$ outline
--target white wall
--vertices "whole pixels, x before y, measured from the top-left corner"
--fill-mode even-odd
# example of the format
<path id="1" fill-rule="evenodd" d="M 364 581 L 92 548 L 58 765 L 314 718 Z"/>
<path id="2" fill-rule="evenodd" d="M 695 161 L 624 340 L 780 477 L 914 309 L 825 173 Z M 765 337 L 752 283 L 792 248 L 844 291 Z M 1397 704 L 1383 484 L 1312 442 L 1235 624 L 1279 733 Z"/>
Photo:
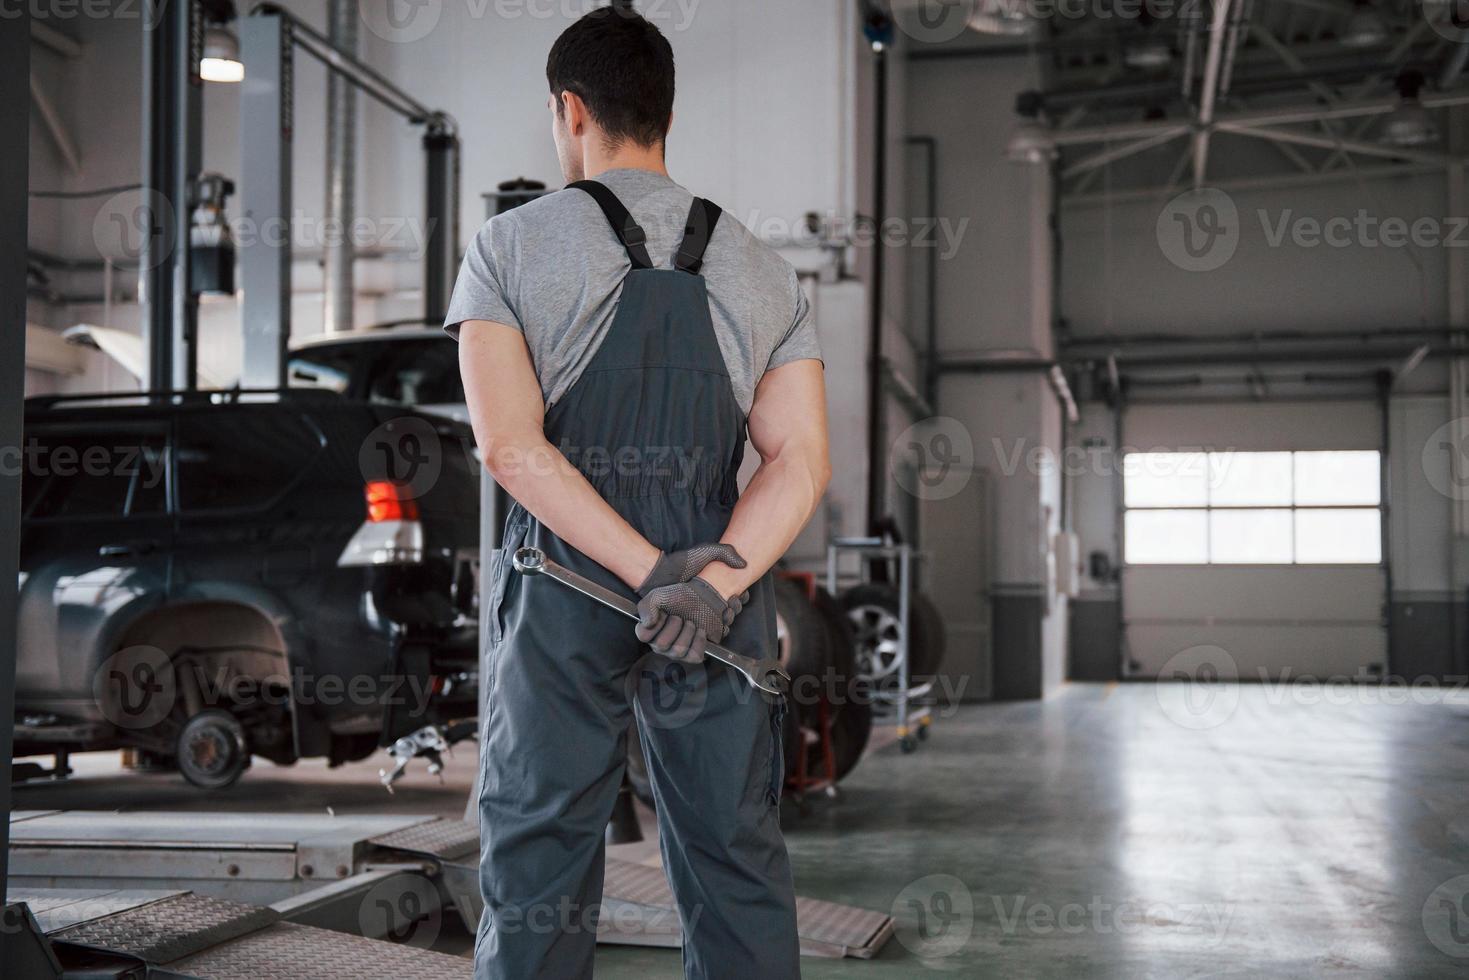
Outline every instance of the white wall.
<path id="1" fill-rule="evenodd" d="M 670 39 L 681 72 L 668 160 L 672 175 L 772 239 L 789 234 L 808 210 L 849 216 L 853 205 L 852 6 L 844 0 L 761 0 L 737 4 L 652 0 L 641 5 Z M 468 242 L 485 218 L 484 191 L 521 174 L 557 186 L 561 181 L 550 136 L 544 68 L 547 50 L 560 32 L 593 2 L 448 0 L 418 8 L 437 19 L 425 35 L 405 41 L 371 17 L 359 29 L 363 58 L 422 102 L 449 112 L 459 121 L 463 146 L 461 238 Z M 81 147 L 85 168 L 76 176 L 63 171 L 43 132 L 32 124 L 32 186 L 73 190 L 137 182 L 140 163 L 141 22 L 131 18 L 77 18 L 56 25 L 84 41 L 84 57 L 72 63 L 38 49 L 36 63 Z M 377 219 L 389 258 L 358 260 L 358 325 L 420 314 L 419 225 L 423 204 L 421 132 L 365 96 L 359 96 L 358 213 Z M 319 241 L 325 177 L 325 68 L 299 49 L 296 55 L 294 198 L 299 236 Z M 101 258 L 93 227 L 118 203 L 103 199 L 32 203 L 31 246 L 81 260 Z M 205 87 L 205 168 L 239 177 L 239 87 L 214 84 Z M 228 365 L 238 361 L 238 311 L 228 300 L 201 311 L 201 355 Z M 320 277 L 315 256 L 308 249 L 295 266 L 294 334 L 301 337 L 320 331 Z M 102 320 L 100 306 L 57 308 L 33 303 L 32 321 L 58 327 Z M 101 294 L 100 274 L 63 275 L 57 287 L 73 294 Z M 316 0 L 290 0 L 283 5 L 323 30 L 326 5 Z M 821 256 L 812 249 L 793 249 L 787 254 L 800 265 L 814 266 Z M 113 325 L 135 327 L 136 308 L 116 309 Z M 119 287 L 132 294 L 136 273 L 119 274 Z"/>

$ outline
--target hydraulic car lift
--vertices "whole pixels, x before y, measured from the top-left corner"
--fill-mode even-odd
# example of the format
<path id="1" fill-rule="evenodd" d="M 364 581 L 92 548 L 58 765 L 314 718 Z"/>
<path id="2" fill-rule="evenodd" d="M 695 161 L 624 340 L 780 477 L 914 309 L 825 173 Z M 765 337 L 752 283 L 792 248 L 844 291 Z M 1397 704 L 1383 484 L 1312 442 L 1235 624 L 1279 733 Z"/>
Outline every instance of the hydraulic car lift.
<path id="1" fill-rule="evenodd" d="M 367 815 L 17 811 L 11 815 L 11 875 L 5 925 L 13 931 L 31 931 L 54 965 L 51 977 L 86 968 L 89 976 L 360 978 L 391 966 L 393 975 L 421 978 L 468 977 L 470 961 L 432 949 L 449 916 L 458 917 L 466 934 L 473 935 L 483 908 L 478 885 L 478 831 L 467 823 L 422 816 Z M 609 859 L 597 929 L 600 943 L 679 947 L 681 924 L 660 866 Z M 797 898 L 798 927 L 804 956 L 870 958 L 892 934 L 893 920 L 887 914 L 806 898 Z"/>

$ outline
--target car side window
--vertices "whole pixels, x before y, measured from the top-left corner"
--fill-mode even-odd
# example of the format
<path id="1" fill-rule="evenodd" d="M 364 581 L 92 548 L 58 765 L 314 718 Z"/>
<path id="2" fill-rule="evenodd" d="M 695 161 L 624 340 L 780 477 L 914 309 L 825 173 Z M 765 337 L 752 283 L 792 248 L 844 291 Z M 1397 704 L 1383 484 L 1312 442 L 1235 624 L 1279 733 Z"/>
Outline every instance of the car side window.
<path id="1" fill-rule="evenodd" d="M 23 512 L 30 519 L 144 516 L 164 513 L 167 508 L 167 473 L 164 434 L 108 429 L 91 429 L 79 431 L 32 433 L 25 438 L 22 480 Z"/>
<path id="2" fill-rule="evenodd" d="M 320 434 L 299 416 L 284 410 L 261 409 L 245 412 L 200 411 L 183 413 L 178 417 L 175 453 L 179 510 L 183 513 L 264 508 L 284 494 L 311 464 L 323 448 Z"/>

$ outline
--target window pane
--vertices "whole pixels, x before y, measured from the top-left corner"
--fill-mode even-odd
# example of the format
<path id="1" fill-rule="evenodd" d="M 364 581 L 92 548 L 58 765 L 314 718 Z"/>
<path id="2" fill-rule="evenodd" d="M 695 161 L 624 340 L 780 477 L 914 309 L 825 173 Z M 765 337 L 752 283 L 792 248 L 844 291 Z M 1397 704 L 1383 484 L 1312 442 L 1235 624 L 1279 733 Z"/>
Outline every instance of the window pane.
<path id="1" fill-rule="evenodd" d="M 1134 510 L 1125 513 L 1125 562 L 1132 564 L 1202 564 L 1207 562 L 1207 519 L 1205 511 L 1175 510 Z"/>
<path id="2" fill-rule="evenodd" d="M 125 514 L 162 513 L 165 504 L 166 476 L 162 437 L 137 432 L 100 430 L 91 432 L 43 433 L 27 440 L 26 470 L 22 475 L 25 509 L 31 518 L 84 517 L 121 517 Z"/>
<path id="3" fill-rule="evenodd" d="M 223 510 L 265 506 L 287 491 L 305 473 L 321 450 L 320 438 L 290 411 L 260 407 L 248 412 L 223 413 L 208 408 L 180 414 L 178 421 L 177 477 L 179 506 L 182 511 Z"/>
<path id="4" fill-rule="evenodd" d="M 1375 564 L 1381 561 L 1381 512 L 1375 509 L 1296 510 L 1296 562 L 1301 563 L 1356 563 Z"/>
<path id="5" fill-rule="evenodd" d="M 1377 505 L 1380 500 L 1380 454 L 1375 451 L 1322 451 L 1295 453 L 1295 503 L 1302 505 L 1333 505 L 1352 504 Z"/>
<path id="6" fill-rule="evenodd" d="M 1210 502 L 1215 505 L 1272 505 L 1289 506 L 1291 502 L 1291 452 L 1236 452 L 1209 453 L 1209 486 Z"/>
<path id="7" fill-rule="evenodd" d="M 1202 453 L 1128 453 L 1123 460 L 1124 486 L 1124 499 L 1126 507 L 1153 507 L 1202 506 L 1207 503 L 1207 456 Z"/>
<path id="8" fill-rule="evenodd" d="M 1290 564 L 1292 559 L 1291 511 L 1286 509 L 1248 509 L 1244 510 L 1216 510 L 1210 512 L 1210 558 L 1213 563 Z"/>

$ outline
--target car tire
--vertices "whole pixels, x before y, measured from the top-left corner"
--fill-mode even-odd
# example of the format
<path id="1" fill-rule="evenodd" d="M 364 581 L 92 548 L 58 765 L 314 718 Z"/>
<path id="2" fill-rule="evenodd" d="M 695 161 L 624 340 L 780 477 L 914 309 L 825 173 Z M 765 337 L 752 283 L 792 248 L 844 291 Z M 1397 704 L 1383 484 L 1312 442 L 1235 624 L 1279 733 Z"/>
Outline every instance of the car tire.
<path id="1" fill-rule="evenodd" d="M 244 726 L 231 713 L 220 709 L 207 709 L 191 717 L 180 730 L 176 744 L 176 761 L 180 772 L 188 782 L 201 788 L 215 790 L 226 788 L 236 782 L 249 766 L 251 758 Z"/>
<path id="2" fill-rule="evenodd" d="M 805 588 L 796 580 L 777 577 L 774 583 L 777 629 L 777 657 L 794 682 L 800 676 L 821 678 L 831 663 L 827 627 L 820 613 L 808 598 Z"/>
<path id="3" fill-rule="evenodd" d="M 896 681 L 902 654 L 898 646 L 899 594 L 895 587 L 880 583 L 869 583 L 855 587 L 844 594 L 841 598 L 857 640 L 858 675 L 865 680 L 879 684 L 888 684 Z M 936 607 L 921 593 L 913 592 L 910 603 L 909 672 L 914 677 L 932 675 L 941 666 L 945 645 L 945 632 L 942 619 Z"/>
<path id="4" fill-rule="evenodd" d="M 822 588 L 817 588 L 813 603 L 826 628 L 828 657 L 832 675 L 832 683 L 823 683 L 823 691 L 830 701 L 833 715 L 839 713 L 858 696 L 860 689 L 857 679 L 857 645 L 852 626 L 842 605 L 833 595 Z"/>

